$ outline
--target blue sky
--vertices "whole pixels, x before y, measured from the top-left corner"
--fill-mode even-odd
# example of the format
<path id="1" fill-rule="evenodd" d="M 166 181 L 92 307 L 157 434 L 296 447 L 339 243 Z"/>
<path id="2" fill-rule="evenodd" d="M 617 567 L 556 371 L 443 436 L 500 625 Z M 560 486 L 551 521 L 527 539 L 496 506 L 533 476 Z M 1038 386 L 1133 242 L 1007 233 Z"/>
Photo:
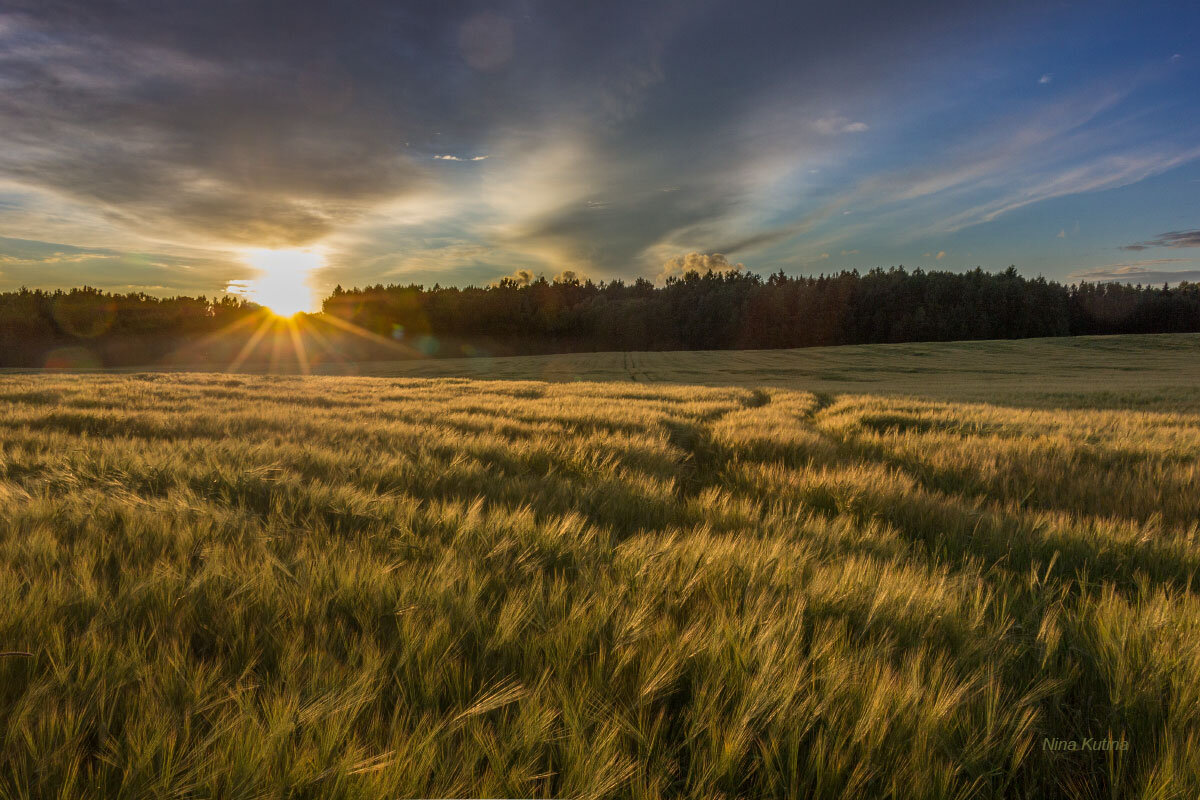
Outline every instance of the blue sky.
<path id="1" fill-rule="evenodd" d="M 313 250 L 322 256 L 318 287 L 398 282 L 484 284 L 525 268 L 551 276 L 567 268 L 598 279 L 657 277 L 680 255 L 721 253 L 755 271 L 806 274 L 895 265 L 958 270 L 980 266 L 1063 280 L 1200 280 L 1200 8 L 1195 3 L 687 2 L 332 3 L 222 0 L 128 5 L 107 0 L 0 0 L 0 288 L 90 286 L 157 293 L 215 293 L 255 275 L 245 253 L 264 248 Z"/>

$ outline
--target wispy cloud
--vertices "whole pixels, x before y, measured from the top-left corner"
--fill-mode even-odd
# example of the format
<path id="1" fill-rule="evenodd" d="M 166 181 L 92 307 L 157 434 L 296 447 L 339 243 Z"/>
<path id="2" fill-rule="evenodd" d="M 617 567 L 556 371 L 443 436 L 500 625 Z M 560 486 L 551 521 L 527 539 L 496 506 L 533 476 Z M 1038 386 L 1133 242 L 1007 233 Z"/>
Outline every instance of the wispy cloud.
<path id="1" fill-rule="evenodd" d="M 839 114 L 820 118 L 812 122 L 812 128 L 823 135 L 832 135 L 838 133 L 859 133 L 869 130 L 869 125 L 861 121 L 853 121 Z"/>
<path id="2" fill-rule="evenodd" d="M 1190 282 L 1200 282 L 1200 268 L 1178 270 L 1155 268 L 1178 263 L 1196 264 L 1195 259 L 1175 258 L 1143 260 L 1105 265 L 1077 270 L 1069 274 L 1069 280 L 1093 282 L 1120 282 L 1148 284 Z"/>
<path id="3" fill-rule="evenodd" d="M 1161 234 L 1149 240 L 1125 246 L 1120 249 L 1130 251 L 1141 251 L 1153 247 L 1169 247 L 1173 248 L 1200 247 L 1200 229 L 1173 231 Z"/>
<path id="4" fill-rule="evenodd" d="M 1041 175 L 1034 174 L 993 200 L 976 205 L 942 220 L 938 227 L 941 231 L 952 232 L 975 225 L 992 221 L 1005 214 L 1045 200 L 1124 187 L 1163 173 L 1200 157 L 1200 147 L 1178 148 L 1168 146 L 1163 148 L 1105 155 L 1081 164 L 1048 169 Z"/>
<path id="5" fill-rule="evenodd" d="M 1007 250 L 1041 239 L 1050 223 L 1014 222 L 971 234 L 980 244 L 945 235 L 1051 198 L 1124 186 L 1197 157 L 1194 110 L 1164 82 L 1182 80 L 1163 49 L 1144 72 L 1105 73 L 1083 86 L 1068 54 L 1032 46 L 1026 62 L 1064 75 L 1011 64 L 1012 44 L 1025 41 L 1029 16 L 989 6 L 913 0 L 900 15 L 884 0 L 831 5 L 815 17 L 806 5 L 615 1 L 598 13 L 580 4 L 497 0 L 482 17 L 442 4 L 396 13 L 380 0 L 339 5 L 302 0 L 286 36 L 279 35 L 277 2 L 253 0 L 211 5 L 175 0 L 142 5 L 81 0 L 15 0 L 0 24 L 0 234 L 89 246 L 58 261 L 0 265 L 5 283 L 43 271 L 111 277 L 122 261 L 98 248 L 163 254 L 147 262 L 181 266 L 153 274 L 122 266 L 148 284 L 190 286 L 210 268 L 215 286 L 233 279 L 224 260 L 232 245 L 297 246 L 317 241 L 330 248 L 328 275 L 347 286 L 387 279 L 485 283 L 514 270 L 582 270 L 599 278 L 651 275 L 677 254 L 725 254 L 758 267 L 831 265 L 816 255 L 863 252 L 887 261 L 898 244 L 907 252 L 987 252 L 1008 264 Z M 1146 236 L 1126 221 L 1112 244 Z M 1108 25 L 1134 15 L 1108 8 Z M 202 250 L 212 261 L 204 264 L 181 250 Z M 1044 22 L 1060 12 L 1039 10 L 1024 0 Z"/>
<path id="6" fill-rule="evenodd" d="M 1138 75 L 1081 88 L 1072 94 L 1030 112 L 991 121 L 923 160 L 914 158 L 916 166 L 869 175 L 841 195 L 843 205 L 853 204 L 879 221 L 902 226 L 908 240 L 948 233 L 992 221 L 1012 211 L 1054 198 L 1119 188 L 1165 172 L 1200 157 L 1200 148 L 1194 140 L 1154 137 L 1139 122 L 1138 115 L 1112 116 L 1146 80 Z M 1103 127 L 1093 124 L 1102 114 L 1111 119 Z"/>
<path id="7" fill-rule="evenodd" d="M 66 288 L 83 285 L 97 286 L 116 291 L 157 291 L 168 287 L 177 292 L 212 293 L 215 280 L 222 286 L 231 281 L 248 277 L 248 268 L 231 256 L 223 258 L 214 256 L 184 257 L 152 252 L 127 252 L 105 248 L 85 248 L 59 243 L 0 237 L 0 284 L 8 288 L 23 286 L 46 288 Z"/>

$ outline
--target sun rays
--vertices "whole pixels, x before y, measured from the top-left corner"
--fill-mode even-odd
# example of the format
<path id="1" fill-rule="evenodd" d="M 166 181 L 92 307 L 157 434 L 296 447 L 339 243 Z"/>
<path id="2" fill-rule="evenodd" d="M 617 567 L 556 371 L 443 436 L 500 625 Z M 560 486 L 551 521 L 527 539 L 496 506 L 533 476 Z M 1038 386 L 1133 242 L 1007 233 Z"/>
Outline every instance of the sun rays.
<path id="1" fill-rule="evenodd" d="M 211 342 L 233 335 L 245 338 L 226 370 L 232 372 L 246 369 L 311 374 L 315 365 L 333 363 L 348 366 L 348 361 L 330 338 L 320 330 L 321 325 L 393 349 L 399 357 L 420 357 L 422 353 L 405 345 L 370 332 L 331 315 L 321 314 L 319 296 L 314 285 L 314 275 L 325 263 L 320 250 L 283 250 L 253 249 L 244 251 L 243 258 L 257 272 L 254 278 L 230 281 L 226 290 L 262 306 L 260 310 L 208 338 Z M 244 328 L 253 327 L 248 337 Z"/>
<path id="2" fill-rule="evenodd" d="M 426 353 L 409 345 L 379 335 L 333 315 L 300 313 L 284 317 L 273 309 L 264 308 L 208 337 L 208 343 L 231 338 L 239 339 L 242 343 L 224 371 L 231 372 L 242 371 L 309 375 L 318 367 L 338 373 L 354 371 L 353 363 L 338 346 L 337 335 L 348 335 L 387 349 L 402 359 L 427 357 Z"/>
<path id="3" fill-rule="evenodd" d="M 426 348 L 417 347 L 363 328 L 332 313 L 324 313 L 315 275 L 324 265 L 324 255 L 319 248 L 299 250 L 250 249 L 242 252 L 243 260 L 254 269 L 254 277 L 229 281 L 226 287 L 228 293 L 242 297 L 259 307 L 236 321 L 198 340 L 186 349 L 203 361 L 209 361 L 215 352 L 231 356 L 225 371 L 313 374 L 315 367 L 338 373 L 354 373 L 354 363 L 347 353 L 347 342 L 357 339 L 394 354 L 395 358 L 425 358 L 430 354 Z M 175 354 L 186 356 L 182 348 Z"/>
<path id="4" fill-rule="evenodd" d="M 244 252 L 243 259 L 256 270 L 256 276 L 250 279 L 230 281 L 227 289 L 267 308 L 280 317 L 291 317 L 299 313 L 316 311 L 319 307 L 318 295 L 313 285 L 314 273 L 324 265 L 323 255 L 318 250 L 286 250 L 252 249 Z"/>

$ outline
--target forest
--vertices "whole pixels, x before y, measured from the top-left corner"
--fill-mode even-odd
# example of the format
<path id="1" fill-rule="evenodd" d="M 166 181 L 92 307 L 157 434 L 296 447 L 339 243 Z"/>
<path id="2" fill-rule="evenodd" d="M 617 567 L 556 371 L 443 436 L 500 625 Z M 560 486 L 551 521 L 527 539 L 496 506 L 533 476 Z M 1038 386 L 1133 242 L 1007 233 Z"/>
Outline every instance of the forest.
<path id="1" fill-rule="evenodd" d="M 1014 266 L 996 274 L 979 268 L 963 273 L 895 268 L 794 278 L 780 272 L 765 277 L 751 272 L 690 272 L 657 285 L 647 280 L 595 282 L 574 277 L 520 281 L 508 278 L 488 287 L 382 285 L 345 289 L 339 286 L 324 300 L 322 314 L 304 315 L 286 334 L 311 353 L 332 352 L 344 360 L 395 359 L 405 357 L 539 354 L 560 352 L 765 349 L 873 343 L 999 339 L 1102 334 L 1200 332 L 1200 283 L 1156 287 L 1115 283 L 1063 283 L 1021 276 Z M 265 360 L 264 347 L 279 347 L 254 324 L 265 310 L 239 297 L 156 297 L 142 293 L 114 294 L 87 287 L 67 291 L 21 290 L 0 294 L 0 367 L 94 367 L 227 364 L 234 359 Z"/>

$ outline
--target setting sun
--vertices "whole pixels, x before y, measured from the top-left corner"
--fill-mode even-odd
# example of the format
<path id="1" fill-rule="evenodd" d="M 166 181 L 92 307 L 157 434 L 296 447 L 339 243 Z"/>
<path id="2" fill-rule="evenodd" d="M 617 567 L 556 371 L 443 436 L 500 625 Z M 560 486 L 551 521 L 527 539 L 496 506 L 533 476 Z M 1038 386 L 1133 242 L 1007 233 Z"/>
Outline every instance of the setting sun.
<path id="1" fill-rule="evenodd" d="M 321 266 L 323 259 L 319 252 L 304 250 L 280 250 L 257 249 L 244 252 L 244 259 L 259 272 L 253 279 L 229 282 L 229 290 L 267 308 L 278 316 L 289 317 L 302 312 L 311 312 L 317 309 L 316 295 L 311 285 L 312 272 Z"/>

